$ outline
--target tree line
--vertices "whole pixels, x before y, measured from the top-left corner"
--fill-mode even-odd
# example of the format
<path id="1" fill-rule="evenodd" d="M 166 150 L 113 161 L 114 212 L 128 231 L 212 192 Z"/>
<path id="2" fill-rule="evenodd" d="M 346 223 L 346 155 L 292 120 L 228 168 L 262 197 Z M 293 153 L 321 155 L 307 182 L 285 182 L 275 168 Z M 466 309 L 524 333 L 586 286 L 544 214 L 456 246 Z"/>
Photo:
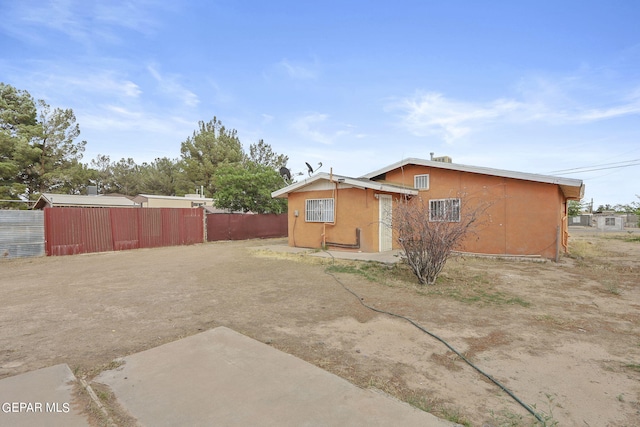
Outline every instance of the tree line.
<path id="1" fill-rule="evenodd" d="M 570 200 L 568 206 L 568 216 L 577 216 L 583 213 L 600 213 L 613 212 L 619 214 L 633 214 L 640 215 L 640 201 L 634 201 L 627 204 L 620 204 L 612 205 L 608 204 L 600 205 L 594 209 L 592 203 L 587 203 L 580 201 Z M 640 200 L 640 194 L 635 196 Z"/>
<path id="2" fill-rule="evenodd" d="M 131 196 L 142 194 L 182 196 L 202 188 L 205 196 L 213 198 L 217 207 L 234 211 L 262 213 L 281 213 L 286 211 L 286 200 L 272 199 L 270 193 L 291 182 L 279 174 L 279 169 L 286 166 L 289 157 L 274 152 L 271 146 L 262 140 L 252 144 L 245 150 L 234 129 L 227 129 L 216 116 L 208 122 L 200 121 L 196 130 L 180 144 L 180 158 L 157 158 L 149 163 L 138 164 L 131 158 L 112 160 L 109 155 L 99 154 L 87 164 L 81 161 L 87 142 L 78 140 L 80 129 L 72 109 L 51 108 L 43 99 L 36 101 L 28 92 L 0 82 L 0 207 L 18 207 L 17 201 L 33 201 L 43 193 L 85 194 L 89 185 L 97 186 L 99 194 L 116 193 Z"/>

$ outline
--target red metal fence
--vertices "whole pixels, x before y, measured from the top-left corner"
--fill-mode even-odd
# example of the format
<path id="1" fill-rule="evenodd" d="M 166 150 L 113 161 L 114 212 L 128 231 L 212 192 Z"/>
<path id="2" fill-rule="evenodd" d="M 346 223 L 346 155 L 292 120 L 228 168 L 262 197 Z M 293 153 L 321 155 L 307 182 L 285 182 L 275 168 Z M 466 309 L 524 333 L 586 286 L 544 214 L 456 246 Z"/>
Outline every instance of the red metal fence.
<path id="1" fill-rule="evenodd" d="M 45 249 L 47 255 L 69 255 L 82 253 L 193 244 L 203 242 L 203 210 L 199 208 L 190 209 L 172 208 L 88 208 L 56 207 L 44 209 L 45 235 Z"/>
<path id="2" fill-rule="evenodd" d="M 230 240 L 242 240 L 254 238 L 263 238 L 286 237 L 288 234 L 287 219 L 287 214 L 207 214 L 207 241 Z"/>

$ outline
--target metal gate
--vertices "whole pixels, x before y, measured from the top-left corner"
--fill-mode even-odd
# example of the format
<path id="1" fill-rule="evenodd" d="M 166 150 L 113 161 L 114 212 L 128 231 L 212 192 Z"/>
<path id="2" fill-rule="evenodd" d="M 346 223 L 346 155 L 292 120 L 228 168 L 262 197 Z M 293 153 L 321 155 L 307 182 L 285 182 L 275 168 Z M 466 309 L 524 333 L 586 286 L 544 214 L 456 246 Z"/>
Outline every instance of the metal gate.
<path id="1" fill-rule="evenodd" d="M 44 216 L 42 211 L 10 210 L 0 210 L 0 258 L 14 258 L 43 256 L 45 252 Z"/>

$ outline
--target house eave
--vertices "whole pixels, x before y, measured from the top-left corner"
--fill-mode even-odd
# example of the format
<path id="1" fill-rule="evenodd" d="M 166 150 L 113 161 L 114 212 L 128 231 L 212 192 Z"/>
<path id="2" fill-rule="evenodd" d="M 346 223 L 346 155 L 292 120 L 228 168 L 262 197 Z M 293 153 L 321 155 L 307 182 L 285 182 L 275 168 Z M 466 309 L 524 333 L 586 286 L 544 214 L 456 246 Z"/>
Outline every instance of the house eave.
<path id="1" fill-rule="evenodd" d="M 96 196 L 74 195 L 47 193 L 42 193 L 34 205 L 33 209 L 42 209 L 46 207 L 127 207 L 127 208 L 140 206 L 126 197 L 112 196 Z"/>
<path id="2" fill-rule="evenodd" d="M 409 195 L 418 195 L 418 190 L 411 188 L 377 182 L 368 179 L 354 178 L 339 175 L 324 173 L 320 173 L 308 178 L 297 182 L 271 193 L 272 198 L 287 198 L 289 193 L 299 191 L 317 181 L 324 180 L 335 183 L 338 189 L 353 187 L 364 189 L 369 189 L 382 192 Z"/>
<path id="3" fill-rule="evenodd" d="M 390 171 L 398 169 L 408 165 L 415 165 L 456 171 L 473 173 L 529 181 L 553 184 L 560 186 L 564 194 L 568 198 L 580 197 L 584 195 L 584 185 L 582 180 L 548 175 L 520 172 L 476 166 L 440 162 L 416 158 L 408 158 L 362 176 L 363 179 L 374 179 Z"/>

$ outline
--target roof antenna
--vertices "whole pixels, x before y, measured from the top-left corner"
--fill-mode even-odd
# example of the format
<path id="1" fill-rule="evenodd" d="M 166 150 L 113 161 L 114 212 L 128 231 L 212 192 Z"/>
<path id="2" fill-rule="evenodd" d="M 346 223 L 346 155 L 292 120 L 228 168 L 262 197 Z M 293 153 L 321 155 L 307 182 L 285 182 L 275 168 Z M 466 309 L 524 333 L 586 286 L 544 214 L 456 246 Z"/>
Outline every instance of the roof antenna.
<path id="1" fill-rule="evenodd" d="M 305 163 L 307 167 L 309 176 L 311 176 L 314 172 L 314 170 L 312 166 L 307 162 L 305 162 Z M 319 170 L 322 166 L 323 165 L 322 162 L 319 162 L 317 167 L 315 170 L 315 171 Z"/>
<path id="2" fill-rule="evenodd" d="M 289 169 L 283 166 L 279 170 L 279 172 L 282 177 L 285 181 L 290 181 L 291 179 L 291 173 Z"/>

